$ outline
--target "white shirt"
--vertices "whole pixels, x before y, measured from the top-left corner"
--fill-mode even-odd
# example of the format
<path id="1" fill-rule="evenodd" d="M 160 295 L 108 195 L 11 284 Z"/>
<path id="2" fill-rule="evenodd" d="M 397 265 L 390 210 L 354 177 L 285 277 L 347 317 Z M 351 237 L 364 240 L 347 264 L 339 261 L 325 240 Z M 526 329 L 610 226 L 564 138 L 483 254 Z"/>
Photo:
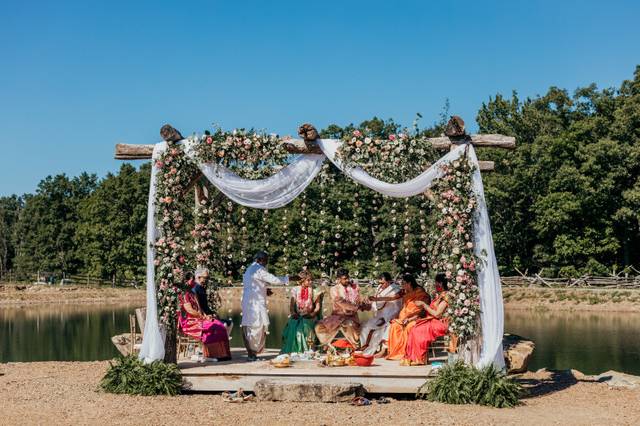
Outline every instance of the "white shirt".
<path id="1" fill-rule="evenodd" d="M 267 297 L 267 285 L 288 285 L 289 281 L 288 277 L 277 277 L 267 271 L 264 266 L 255 262 L 248 267 L 243 276 L 242 316 L 241 326 L 247 326 L 256 327 L 269 325 L 269 319 L 266 305 Z"/>
<path id="2" fill-rule="evenodd" d="M 375 313 L 375 318 L 384 318 L 386 323 L 397 317 L 402 307 L 402 298 L 393 301 L 383 302 L 374 302 L 372 307 Z M 397 295 L 401 289 L 397 284 L 391 282 L 384 290 L 380 284 L 376 291 L 375 297 L 388 297 Z"/>

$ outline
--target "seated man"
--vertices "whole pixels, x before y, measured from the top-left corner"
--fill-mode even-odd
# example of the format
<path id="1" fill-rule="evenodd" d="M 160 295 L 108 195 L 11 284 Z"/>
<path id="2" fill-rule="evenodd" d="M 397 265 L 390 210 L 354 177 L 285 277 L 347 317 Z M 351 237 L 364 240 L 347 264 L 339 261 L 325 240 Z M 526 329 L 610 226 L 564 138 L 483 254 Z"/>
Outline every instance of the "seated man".
<path id="1" fill-rule="evenodd" d="M 402 307 L 402 290 L 397 284 L 393 282 L 391 276 L 388 272 L 384 272 L 378 277 L 379 283 L 374 295 L 368 299 L 372 303 L 372 309 L 374 312 L 374 316 L 365 322 L 362 326 L 360 341 L 362 350 L 365 354 L 372 355 L 376 355 L 380 357 L 386 355 L 389 325 L 390 321 L 397 317 Z"/>
<path id="2" fill-rule="evenodd" d="M 348 271 L 345 269 L 339 269 L 337 275 L 337 284 L 331 288 L 330 292 L 333 307 L 332 314 L 317 323 L 315 327 L 316 335 L 321 344 L 325 345 L 330 344 L 336 335 L 341 332 L 350 344 L 355 348 L 359 348 L 360 321 L 357 314 L 358 310 L 365 310 L 371 308 L 368 304 L 360 298 L 359 287 L 350 280 Z"/>
<path id="3" fill-rule="evenodd" d="M 202 306 L 200 302 L 199 298 L 194 291 L 187 291 L 180 295 L 180 312 L 178 318 L 178 326 L 180 331 L 184 334 L 200 340 L 203 344 L 203 354 L 206 359 L 216 359 L 220 361 L 231 359 L 231 354 L 229 344 L 229 339 L 227 329 L 224 323 L 217 319 L 215 315 L 210 311 L 205 298 Z M 196 282 L 204 289 L 209 278 L 208 270 L 204 268 L 200 268 L 195 272 Z M 205 313 L 206 310 L 211 313 Z"/>

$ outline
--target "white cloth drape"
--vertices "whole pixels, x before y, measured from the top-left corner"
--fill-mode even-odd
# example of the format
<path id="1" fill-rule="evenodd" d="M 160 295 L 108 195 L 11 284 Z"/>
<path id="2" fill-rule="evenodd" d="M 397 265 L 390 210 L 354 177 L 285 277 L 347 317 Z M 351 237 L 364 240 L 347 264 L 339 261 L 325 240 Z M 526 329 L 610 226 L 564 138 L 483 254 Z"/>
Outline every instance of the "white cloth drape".
<path id="1" fill-rule="evenodd" d="M 143 342 L 138 357 L 146 363 L 164 359 L 164 339 L 161 333 L 159 325 L 157 309 L 157 300 L 155 280 L 155 244 L 157 237 L 157 232 L 155 212 L 156 208 L 156 187 L 157 169 L 154 163 L 166 148 L 166 143 L 160 143 L 155 145 L 152 157 L 152 162 L 149 195 L 148 200 L 147 225 L 147 233 L 146 238 L 147 246 L 146 295 L 146 314 L 145 325 L 143 333 Z"/>
<path id="2" fill-rule="evenodd" d="M 321 169 L 325 156 L 341 170 L 357 182 L 373 190 L 392 197 L 408 197 L 418 195 L 429 189 L 442 174 L 440 166 L 460 158 L 468 147 L 469 159 L 476 168 L 472 180 L 478 203 L 475 227 L 475 254 L 486 262 L 478 274 L 481 304 L 482 352 L 476 365 L 480 367 L 493 363 L 499 368 L 505 367 L 502 351 L 503 321 L 503 310 L 501 289 L 490 226 L 478 164 L 473 146 L 462 145 L 454 148 L 420 175 L 406 182 L 395 184 L 387 183 L 374 178 L 360 168 L 346 168 L 335 156 L 341 142 L 325 138 L 318 143 L 325 155 L 301 155 L 276 174 L 266 179 L 256 180 L 243 179 L 223 166 L 212 164 L 198 164 L 199 168 L 212 184 L 232 200 L 241 205 L 254 208 L 269 209 L 281 207 L 289 203 L 305 190 Z M 147 318 L 143 345 L 140 355 L 146 362 L 164 357 L 164 347 L 157 318 L 156 297 L 154 277 L 154 247 L 149 243 L 147 253 Z M 152 171 L 149 199 L 147 239 L 150 243 L 155 242 L 155 166 Z M 166 147 L 165 143 L 155 146 L 154 159 L 158 156 Z M 191 147 L 193 141 L 185 140 L 187 154 L 194 159 Z"/>
<path id="3" fill-rule="evenodd" d="M 404 198 L 414 196 L 422 193 L 430 187 L 436 179 L 442 176 L 441 164 L 446 164 L 460 157 L 464 151 L 464 146 L 458 146 L 454 150 L 449 152 L 421 174 L 410 180 L 402 183 L 394 184 L 384 182 L 371 176 L 362 169 L 358 167 L 352 168 L 347 168 L 336 156 L 337 151 L 341 143 L 340 141 L 329 139 L 324 139 L 319 141 L 320 148 L 333 164 L 354 180 L 363 185 L 373 190 L 388 196 L 399 198 Z"/>
<path id="4" fill-rule="evenodd" d="M 503 302 L 500 278 L 495 253 L 490 223 L 479 165 L 473 146 L 469 146 L 468 156 L 475 169 L 472 178 L 473 189 L 475 193 L 477 202 L 477 213 L 474 231 L 474 253 L 485 262 L 478 272 L 478 281 L 480 293 L 481 324 L 482 338 L 482 349 L 479 360 L 476 365 L 482 367 L 492 363 L 501 370 L 505 367 L 502 343 L 504 331 L 504 321 Z"/>
<path id="5" fill-rule="evenodd" d="M 203 174 L 212 184 L 233 201 L 244 206 L 261 209 L 272 209 L 279 208 L 293 201 L 313 180 L 320 171 L 325 158 L 322 154 L 300 155 L 277 173 L 265 179 L 255 180 L 244 179 L 223 166 L 215 163 L 201 163 L 197 165 Z M 192 149 L 193 144 L 192 140 L 185 140 L 186 151 L 190 158 L 195 161 L 195 154 Z"/>

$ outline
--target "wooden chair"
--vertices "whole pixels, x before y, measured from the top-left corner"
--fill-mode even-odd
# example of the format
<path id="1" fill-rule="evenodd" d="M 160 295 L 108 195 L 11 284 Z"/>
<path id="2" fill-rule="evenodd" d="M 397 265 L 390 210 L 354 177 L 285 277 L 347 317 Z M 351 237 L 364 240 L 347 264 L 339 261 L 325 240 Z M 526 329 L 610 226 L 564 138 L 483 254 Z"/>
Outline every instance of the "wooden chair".
<path id="1" fill-rule="evenodd" d="M 196 348 L 200 348 L 201 353 L 204 354 L 202 342 L 200 340 L 184 334 L 178 329 L 177 340 L 177 357 L 178 359 L 182 356 L 187 359 L 190 355 L 196 355 Z"/>
<path id="2" fill-rule="evenodd" d="M 436 353 L 445 353 L 445 355 L 448 351 L 448 346 L 445 341 L 445 336 L 441 336 L 436 339 L 430 346 L 431 352 L 431 358 L 435 358 L 436 357 Z"/>

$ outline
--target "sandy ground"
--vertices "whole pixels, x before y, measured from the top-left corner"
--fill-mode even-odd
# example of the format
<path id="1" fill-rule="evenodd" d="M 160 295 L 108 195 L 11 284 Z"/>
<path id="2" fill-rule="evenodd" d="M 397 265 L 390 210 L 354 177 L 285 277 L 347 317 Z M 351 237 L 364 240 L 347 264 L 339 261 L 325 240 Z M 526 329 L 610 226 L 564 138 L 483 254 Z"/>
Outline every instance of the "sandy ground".
<path id="1" fill-rule="evenodd" d="M 107 362 L 66 363 L 60 362 L 0 364 L 0 418 L 2 424 L 210 424 L 262 425 L 281 424 L 309 425 L 436 424 L 478 425 L 484 424 L 638 424 L 640 420 L 640 390 L 611 389 L 605 384 L 576 381 L 568 376 L 556 377 L 531 373 L 525 377 L 535 396 L 524 399 L 522 405 L 513 409 L 497 409 L 475 406 L 453 406 L 422 401 L 393 400 L 390 404 L 355 407 L 346 404 L 256 402 L 233 404 L 224 402 L 218 394 L 195 394 L 172 397 L 137 397 L 107 394 L 97 390 L 99 381 L 108 366 Z"/>

